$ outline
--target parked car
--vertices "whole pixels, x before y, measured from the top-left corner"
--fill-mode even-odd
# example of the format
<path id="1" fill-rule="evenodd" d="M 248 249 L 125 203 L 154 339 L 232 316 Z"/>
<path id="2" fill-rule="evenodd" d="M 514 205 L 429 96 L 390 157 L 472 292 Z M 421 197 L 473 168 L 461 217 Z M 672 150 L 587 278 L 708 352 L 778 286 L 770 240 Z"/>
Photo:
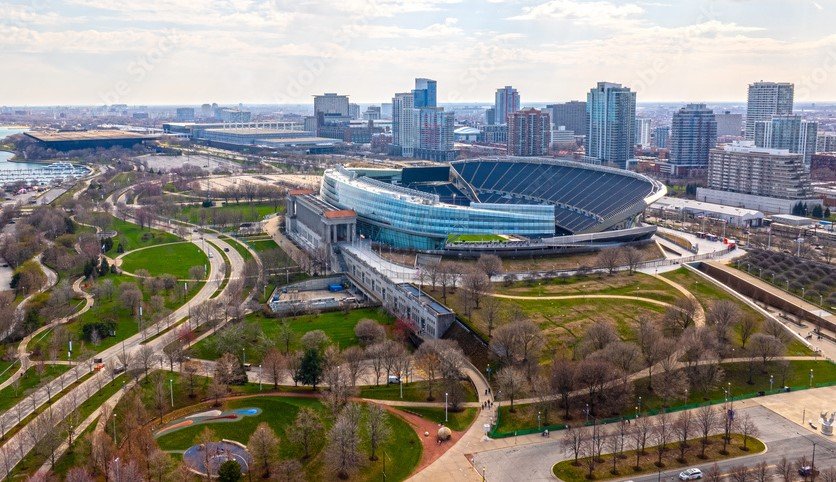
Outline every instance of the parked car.
<path id="1" fill-rule="evenodd" d="M 679 479 L 684 481 L 691 480 L 702 479 L 703 475 L 700 469 L 696 468 L 689 468 L 679 474 Z"/>
<path id="2" fill-rule="evenodd" d="M 810 477 L 818 474 L 820 472 L 811 466 L 803 466 L 798 469 L 798 474 L 803 477 Z"/>
<path id="3" fill-rule="evenodd" d="M 399 384 L 400 382 L 400 378 L 397 376 L 393 375 L 389 375 L 388 378 L 388 384 Z"/>

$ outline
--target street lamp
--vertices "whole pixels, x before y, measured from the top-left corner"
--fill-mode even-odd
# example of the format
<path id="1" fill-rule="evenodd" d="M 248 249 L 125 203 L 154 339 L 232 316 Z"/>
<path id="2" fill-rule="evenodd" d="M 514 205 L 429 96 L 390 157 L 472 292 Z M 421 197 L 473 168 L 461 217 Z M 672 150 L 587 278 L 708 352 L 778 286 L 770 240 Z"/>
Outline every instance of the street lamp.
<path id="1" fill-rule="evenodd" d="M 169 383 L 170 381 L 170 391 L 171 405 L 172 409 L 174 407 L 173 388 L 173 378 L 170 378 Z"/>
<path id="2" fill-rule="evenodd" d="M 242 348 L 242 364 L 245 365 L 246 365 L 245 350 L 245 348 Z M 246 368 L 245 369 L 246 371 Z"/>
<path id="3" fill-rule="evenodd" d="M 445 392 L 445 423 L 448 422 L 448 394 L 449 393 Z"/>
<path id="4" fill-rule="evenodd" d="M 538 411 L 538 416 L 537 414 L 538 420 L 538 432 L 541 428 L 541 413 L 542 412 Z"/>
<path id="5" fill-rule="evenodd" d="M 774 390 L 773 389 L 774 377 L 774 375 L 770 375 L 770 391 Z"/>
<path id="6" fill-rule="evenodd" d="M 260 364 L 259 367 L 259 391 L 263 390 L 262 389 L 263 371 L 263 365 Z"/>
<path id="7" fill-rule="evenodd" d="M 810 384 L 811 389 L 813 385 L 813 370 L 811 367 L 809 375 Z"/>
<path id="8" fill-rule="evenodd" d="M 642 408 L 642 398 L 640 395 L 638 398 L 638 410 L 641 410 Z"/>
<path id="9" fill-rule="evenodd" d="M 585 406 L 586 424 L 588 424 L 589 420 L 589 413 L 590 411 L 588 402 L 587 404 L 586 402 Z"/>

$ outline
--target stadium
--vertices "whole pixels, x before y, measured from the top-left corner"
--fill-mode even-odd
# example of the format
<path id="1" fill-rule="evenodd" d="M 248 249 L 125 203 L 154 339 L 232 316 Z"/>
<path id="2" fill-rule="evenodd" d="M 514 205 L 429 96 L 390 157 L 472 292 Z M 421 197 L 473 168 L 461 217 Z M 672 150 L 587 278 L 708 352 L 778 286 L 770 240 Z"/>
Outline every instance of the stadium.
<path id="1" fill-rule="evenodd" d="M 484 250 L 510 255 L 533 250 L 546 251 L 578 250 L 646 240 L 655 232 L 654 226 L 640 226 L 639 217 L 647 206 L 662 197 L 666 191 L 664 185 L 643 175 L 623 170 L 557 159 L 498 157 L 456 161 L 443 165 L 385 168 L 340 167 L 325 171 L 319 197 L 336 208 L 356 211 L 358 235 L 400 249 L 427 251 L 459 251 L 471 253 Z"/>

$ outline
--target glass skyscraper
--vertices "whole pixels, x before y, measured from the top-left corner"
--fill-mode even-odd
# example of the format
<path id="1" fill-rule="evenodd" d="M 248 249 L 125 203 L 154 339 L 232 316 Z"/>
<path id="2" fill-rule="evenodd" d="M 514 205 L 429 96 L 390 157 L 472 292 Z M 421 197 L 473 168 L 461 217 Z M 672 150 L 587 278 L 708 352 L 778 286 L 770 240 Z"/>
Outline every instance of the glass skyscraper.
<path id="1" fill-rule="evenodd" d="M 437 106 L 437 81 L 425 78 L 415 78 L 415 89 L 413 90 L 414 108 L 421 108 L 428 107 L 433 108 Z"/>
<path id="2" fill-rule="evenodd" d="M 633 147 L 635 143 L 636 101 L 636 94 L 628 88 L 616 83 L 600 82 L 587 95 L 587 112 L 589 120 L 588 136 L 586 142 L 586 155 L 617 166 L 621 168 L 626 168 L 627 160 L 633 158 Z"/>
<path id="3" fill-rule="evenodd" d="M 707 108 L 705 104 L 689 104 L 675 112 L 672 119 L 670 149 L 670 163 L 679 168 L 706 168 L 708 164 L 710 150 L 716 146 L 717 138 L 717 122 L 713 111 Z"/>
<path id="4" fill-rule="evenodd" d="M 762 82 L 757 82 L 749 85 L 748 89 L 745 138 L 749 140 L 754 140 L 755 134 L 755 122 L 768 121 L 775 115 L 788 115 L 793 113 L 794 85 L 790 83 Z"/>

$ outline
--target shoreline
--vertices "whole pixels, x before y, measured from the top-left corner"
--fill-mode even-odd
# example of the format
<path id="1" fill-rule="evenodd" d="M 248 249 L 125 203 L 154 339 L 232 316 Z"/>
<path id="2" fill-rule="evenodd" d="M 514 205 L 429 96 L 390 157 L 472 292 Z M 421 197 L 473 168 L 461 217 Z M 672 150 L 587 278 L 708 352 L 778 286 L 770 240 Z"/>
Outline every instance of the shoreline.
<path id="1" fill-rule="evenodd" d="M 31 126 L 23 125 L 0 125 L 0 129 L 21 129 L 26 130 L 31 129 Z"/>

